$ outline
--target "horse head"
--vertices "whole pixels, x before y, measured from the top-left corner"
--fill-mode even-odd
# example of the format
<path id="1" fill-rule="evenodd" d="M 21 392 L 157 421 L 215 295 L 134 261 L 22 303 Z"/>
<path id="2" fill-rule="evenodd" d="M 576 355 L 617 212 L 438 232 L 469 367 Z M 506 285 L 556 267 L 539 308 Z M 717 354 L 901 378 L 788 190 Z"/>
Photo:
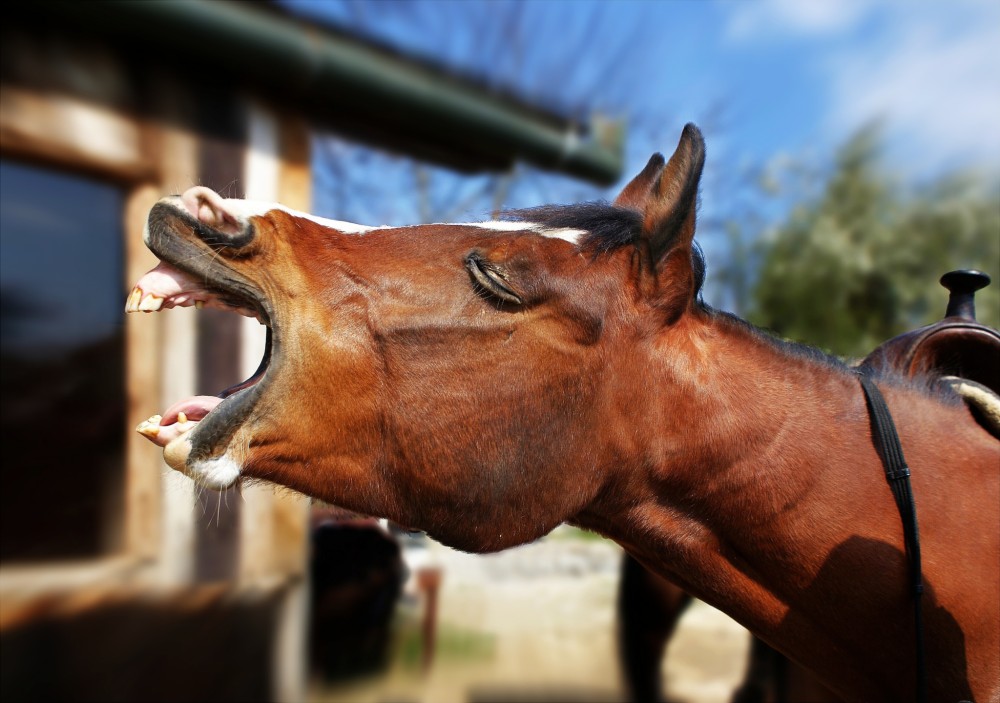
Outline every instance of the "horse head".
<path id="1" fill-rule="evenodd" d="M 682 320 L 700 286 L 700 258 L 693 249 L 698 184 L 705 156 L 701 133 L 689 124 L 669 162 L 657 154 L 612 204 L 550 206 L 512 213 L 500 221 L 403 227 L 368 227 L 314 217 L 276 205 L 226 199 L 202 186 L 160 201 L 150 211 L 145 241 L 162 263 L 135 285 L 126 310 L 155 311 L 177 306 L 209 305 L 256 317 L 268 328 L 267 353 L 256 375 L 216 396 L 182 400 L 139 429 L 163 448 L 167 464 L 207 486 L 223 489 L 241 478 L 268 479 L 348 508 L 424 528 L 443 540 L 468 549 L 494 550 L 536 538 L 587 508 L 608 486 L 608 470 L 632 450 L 644 383 L 642 354 Z"/>

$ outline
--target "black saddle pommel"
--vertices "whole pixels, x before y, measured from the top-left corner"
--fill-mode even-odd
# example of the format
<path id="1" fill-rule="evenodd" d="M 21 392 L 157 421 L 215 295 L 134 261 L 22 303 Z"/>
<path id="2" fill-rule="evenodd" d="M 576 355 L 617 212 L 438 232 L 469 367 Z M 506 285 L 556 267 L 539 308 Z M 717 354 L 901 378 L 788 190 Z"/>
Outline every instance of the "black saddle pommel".
<path id="1" fill-rule="evenodd" d="M 922 375 L 934 378 L 953 376 L 973 381 L 986 387 L 994 393 L 1000 394 L 1000 332 L 975 320 L 974 293 L 990 283 L 990 276 L 975 270 L 956 270 L 942 275 L 940 283 L 950 291 L 950 298 L 944 318 L 936 323 L 900 335 L 886 342 L 874 350 L 860 365 L 873 370 L 893 370 L 907 377 Z"/>
<path id="2" fill-rule="evenodd" d="M 945 317 L 959 317 L 971 321 L 976 321 L 974 296 L 975 292 L 989 285 L 992 279 L 986 274 L 977 270 L 957 270 L 946 273 L 942 276 L 939 283 L 951 292 Z"/>

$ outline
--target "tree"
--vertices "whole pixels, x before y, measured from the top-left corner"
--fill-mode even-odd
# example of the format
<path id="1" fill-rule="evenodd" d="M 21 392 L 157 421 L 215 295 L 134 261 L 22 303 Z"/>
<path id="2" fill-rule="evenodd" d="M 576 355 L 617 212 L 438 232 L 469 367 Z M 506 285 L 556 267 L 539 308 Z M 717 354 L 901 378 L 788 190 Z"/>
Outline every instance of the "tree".
<path id="1" fill-rule="evenodd" d="M 285 0 L 284 4 L 333 22 L 354 33 L 375 39 L 474 79 L 498 93 L 507 93 L 585 124 L 596 115 L 628 120 L 631 134 L 639 123 L 652 122 L 652 110 L 632 105 L 642 86 L 642 76 L 633 71 L 622 72 L 622 66 L 642 65 L 643 42 L 654 29 L 604 3 L 590 2 L 576 4 L 473 2 L 446 0 L 438 2 L 382 2 L 375 5 L 363 0 L 345 0 L 324 4 Z M 318 135 L 314 142 L 317 213 L 370 224 L 386 224 L 483 219 L 503 208 L 519 208 L 546 202 L 570 202 L 608 197 L 604 190 L 581 181 L 519 164 L 507 173 L 463 174 L 328 135 Z M 592 50 L 596 36 L 601 38 L 600 51 Z M 655 115 L 662 131 L 662 110 Z M 650 152 L 638 158 L 644 163 Z"/>
<path id="2" fill-rule="evenodd" d="M 943 273 L 958 268 L 976 268 L 989 274 L 995 283 L 977 295 L 978 319 L 997 328 L 1000 324 L 1000 185 L 967 173 L 946 176 L 922 188 L 905 188 L 886 174 L 880 163 L 878 126 L 869 126 L 855 134 L 840 150 L 820 193 L 795 206 L 785 220 L 760 238 L 754 253 L 761 264 L 750 294 L 747 316 L 751 321 L 784 337 L 812 343 L 840 355 L 862 356 L 885 340 L 911 328 L 936 321 L 943 316 L 948 293 L 936 283 Z"/>

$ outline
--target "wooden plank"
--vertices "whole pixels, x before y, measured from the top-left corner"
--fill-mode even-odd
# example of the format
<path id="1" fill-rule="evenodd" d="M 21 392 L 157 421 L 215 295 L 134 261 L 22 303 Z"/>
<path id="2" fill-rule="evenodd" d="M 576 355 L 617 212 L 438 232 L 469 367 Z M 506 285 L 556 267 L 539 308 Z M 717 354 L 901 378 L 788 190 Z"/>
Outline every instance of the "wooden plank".
<path id="1" fill-rule="evenodd" d="M 241 529 L 241 559 L 239 576 L 242 581 L 252 581 L 266 577 L 274 572 L 273 526 L 275 487 L 268 483 L 254 483 L 243 487 L 242 494 L 244 499 Z M 244 175 L 245 195 L 249 200 L 276 201 L 279 175 L 279 160 L 276 123 L 272 114 L 252 103 L 247 103 L 248 121 L 248 133 Z M 263 355 L 266 335 L 263 327 L 255 319 L 243 318 L 241 328 L 241 365 L 243 378 L 249 377 L 256 369 Z"/>
<path id="2" fill-rule="evenodd" d="M 244 198 L 244 168 L 246 129 L 246 116 L 240 103 L 232 94 L 213 86 L 201 88 L 196 94 L 198 112 L 197 129 L 201 136 L 198 160 L 199 182 L 219 192 L 226 197 Z M 243 502 L 236 489 L 223 493 L 199 491 L 196 512 L 196 538 L 195 577 L 202 582 L 238 577 L 240 544 L 240 514 Z M 197 394 L 215 394 L 241 381 L 239 365 L 240 357 L 241 323 L 239 315 L 205 308 L 197 316 Z"/>
<path id="3" fill-rule="evenodd" d="M 125 315 L 126 361 L 125 365 L 126 383 L 125 470 L 126 491 L 124 528 L 126 552 L 141 558 L 154 558 L 159 551 L 161 498 L 160 483 L 161 450 L 133 431 L 137 424 L 155 412 L 160 393 L 159 365 L 161 345 L 160 325 L 143 315 Z M 142 235 L 149 210 L 160 197 L 160 190 L 154 185 L 140 185 L 128 194 L 125 205 L 124 226 L 125 281 L 122 288 L 127 291 L 147 271 L 156 265 L 157 259 L 143 244 Z"/>
<path id="4" fill-rule="evenodd" d="M 251 588 L 235 588 L 229 583 L 166 588 L 127 584 L 56 592 L 7 607 L 6 627 L 0 628 L 0 645 L 4 658 L 4 692 L 10 700 L 92 700 L 253 701 L 273 699 L 272 634 L 287 596 L 280 584 L 257 585 Z"/>
<path id="5" fill-rule="evenodd" d="M 308 542 L 308 498 L 293 491 L 268 484 L 255 484 L 243 488 L 244 505 L 242 526 L 240 578 L 246 580 L 285 575 L 299 576 L 305 572 Z M 249 132 L 245 179 L 246 197 L 257 200 L 282 202 L 297 209 L 308 209 L 311 176 L 309 161 L 309 138 L 306 125 L 280 116 L 269 108 L 252 103 L 249 107 Z M 263 352 L 263 330 L 254 320 L 243 320 L 243 376 L 248 376 L 256 369 Z"/>
<path id="6" fill-rule="evenodd" d="M 310 134 L 308 124 L 299 117 L 285 114 L 278 117 L 279 135 L 279 152 L 281 156 L 277 200 L 294 209 L 309 212 L 312 206 L 312 185 Z M 308 551 L 309 510 L 310 498 L 290 490 L 278 490 L 275 496 L 274 539 L 275 572 L 290 574 L 304 574 L 307 566 Z"/>
<path id="7" fill-rule="evenodd" d="M 5 156 L 20 158 L 64 169 L 69 168 L 128 183 L 156 180 L 155 152 L 151 151 L 147 131 L 142 123 L 108 108 L 64 95 L 38 92 L 25 88 L 4 84 L 0 93 L 0 144 Z"/>
<path id="8" fill-rule="evenodd" d="M 190 581 L 193 577 L 195 545 L 195 485 L 190 478 L 169 468 L 160 455 L 156 465 L 161 476 L 160 489 L 162 493 L 162 530 L 159 558 L 159 577 L 162 582 L 178 584 Z M 196 384 L 196 322 L 198 310 L 183 307 L 155 317 L 161 328 L 160 393 L 157 413 L 180 399 L 194 395 Z M 198 139 L 190 130 L 182 126 L 184 119 L 173 119 L 162 125 L 161 196 L 180 192 L 197 183 L 198 157 Z M 185 91 L 171 81 L 163 80 L 158 95 L 169 100 L 173 111 L 183 113 Z"/>
<path id="9" fill-rule="evenodd" d="M 269 519 L 261 521 L 268 531 L 247 535 L 248 541 L 259 546 L 268 559 L 266 565 L 255 565 L 245 558 L 242 573 L 247 577 L 261 578 L 263 570 L 288 581 L 287 593 L 278 616 L 272 665 L 273 695 L 276 701 L 295 701 L 304 699 L 308 657 L 307 648 L 308 587 L 306 579 L 309 551 L 309 498 L 289 489 L 267 486 L 270 501 L 265 504 Z M 256 167 L 254 175 L 248 174 L 248 186 L 266 179 L 266 184 L 253 186 L 272 190 L 268 199 L 276 200 L 296 209 L 307 211 L 311 205 L 311 180 L 308 127 L 304 122 L 256 105 L 252 110 L 251 154 L 255 155 L 247 164 Z"/>

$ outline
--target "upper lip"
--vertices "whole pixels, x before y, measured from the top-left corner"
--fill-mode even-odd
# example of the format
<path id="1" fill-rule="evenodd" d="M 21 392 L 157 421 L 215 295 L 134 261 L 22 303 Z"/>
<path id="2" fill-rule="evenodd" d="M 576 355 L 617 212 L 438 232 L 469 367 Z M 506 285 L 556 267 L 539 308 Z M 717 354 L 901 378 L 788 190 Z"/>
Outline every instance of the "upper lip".
<path id="1" fill-rule="evenodd" d="M 254 239 L 253 223 L 243 223 L 242 232 L 231 235 L 208 226 L 189 213 L 180 198 L 168 198 L 157 203 L 150 212 L 145 240 L 148 247 L 167 267 L 164 271 L 176 270 L 184 283 L 197 290 L 197 297 L 178 295 L 174 301 L 161 299 L 153 305 L 146 305 L 138 283 L 129 300 L 127 311 L 154 311 L 163 307 L 186 306 L 201 302 L 255 316 L 268 328 L 263 359 L 255 372 L 247 379 L 220 392 L 217 397 L 227 399 L 212 407 L 202 419 L 189 427 L 193 459 L 215 456 L 218 447 L 224 445 L 247 416 L 263 390 L 272 361 L 272 352 L 277 346 L 272 308 L 259 286 L 230 265 L 223 252 L 224 248 L 240 249 Z M 162 439 L 158 443 L 163 445 L 174 440 Z"/>
<path id="2" fill-rule="evenodd" d="M 159 259 L 199 279 L 224 302 L 237 309 L 245 305 L 251 307 L 266 326 L 271 327 L 273 316 L 271 307 L 257 284 L 233 269 L 219 253 L 224 249 L 238 249 L 252 241 L 254 234 L 253 224 L 245 223 L 242 234 L 234 237 L 214 229 L 196 219 L 183 209 L 178 198 L 161 200 L 150 211 L 146 235 L 146 244 Z M 189 229 L 199 244 L 175 233 L 183 228 Z"/>

